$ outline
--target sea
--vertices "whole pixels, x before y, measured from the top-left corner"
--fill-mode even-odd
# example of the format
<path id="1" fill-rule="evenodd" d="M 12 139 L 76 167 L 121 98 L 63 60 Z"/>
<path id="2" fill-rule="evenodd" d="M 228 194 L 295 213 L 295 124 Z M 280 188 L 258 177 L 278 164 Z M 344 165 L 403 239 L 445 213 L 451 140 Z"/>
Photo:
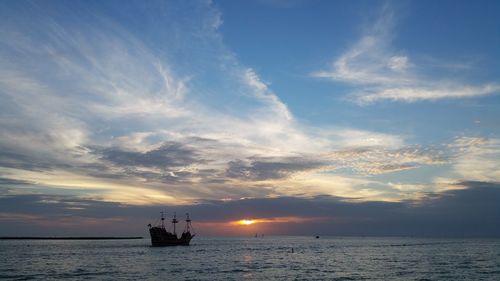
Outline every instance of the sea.
<path id="1" fill-rule="evenodd" d="M 252 237 L 232 238 L 195 237 L 189 246 L 163 247 L 151 247 L 149 239 L 129 240 L 0 240 L 0 280 L 7 280 L 277 280 L 500 280 L 500 239 L 464 239 L 385 237 L 307 237 L 268 236 L 256 238 Z"/>

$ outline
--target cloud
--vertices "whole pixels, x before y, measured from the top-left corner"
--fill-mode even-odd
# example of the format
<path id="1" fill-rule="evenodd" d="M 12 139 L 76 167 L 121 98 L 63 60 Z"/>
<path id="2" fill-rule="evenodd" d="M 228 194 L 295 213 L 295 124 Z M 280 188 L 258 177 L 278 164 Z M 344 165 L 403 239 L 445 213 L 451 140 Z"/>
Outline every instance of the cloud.
<path id="1" fill-rule="evenodd" d="M 312 77 L 325 78 L 335 81 L 347 83 L 353 86 L 354 90 L 350 97 L 359 105 L 365 105 L 383 101 L 392 101 L 409 103 L 427 100 L 433 101 L 442 99 L 479 97 L 494 94 L 500 92 L 500 84 L 493 82 L 471 84 L 464 81 L 446 78 L 446 73 L 436 77 L 425 74 L 429 69 L 424 69 L 411 59 L 409 55 L 401 51 L 394 51 L 390 44 L 394 36 L 395 12 L 387 5 L 382 8 L 378 19 L 366 30 L 358 41 L 351 48 L 334 60 L 331 69 L 312 73 Z"/>
<path id="2" fill-rule="evenodd" d="M 276 115 L 276 116 L 284 119 L 288 121 L 292 120 L 292 115 L 289 111 L 285 104 L 281 101 L 280 101 L 278 97 L 269 90 L 266 84 L 262 82 L 253 69 L 247 69 L 244 73 L 244 81 L 249 85 L 254 88 L 254 92 L 256 97 L 270 106 L 270 107 Z"/>
<path id="3" fill-rule="evenodd" d="M 407 146 L 395 149 L 380 147 L 359 147 L 342 149 L 329 154 L 328 157 L 333 163 L 342 168 L 349 168 L 361 173 L 372 174 L 379 174 L 417 168 L 422 165 L 441 165 L 448 162 L 447 156 L 443 154 L 443 150 L 424 148 L 417 146 Z"/>
<path id="4" fill-rule="evenodd" d="M 228 163 L 228 167 L 226 171 L 226 176 L 230 178 L 234 178 L 246 180 L 252 180 L 261 181 L 266 180 L 286 178 L 296 173 L 310 171 L 327 165 L 317 160 L 313 160 L 305 158 L 293 157 L 289 157 L 287 158 L 278 159 L 268 158 L 256 158 L 247 159 L 247 161 L 239 160 L 231 161 Z"/>
<path id="5" fill-rule="evenodd" d="M 436 85 L 432 85 L 420 87 L 415 85 L 411 87 L 400 87 L 381 89 L 378 91 L 368 92 L 361 94 L 357 94 L 356 100 L 362 104 L 369 104 L 381 100 L 387 100 L 407 102 L 414 102 L 424 100 L 435 100 L 447 98 L 463 98 L 483 96 L 500 92 L 500 85 L 492 83 L 479 86 L 475 86 L 451 83 L 453 84 L 449 86 L 442 86 L 436 83 Z M 441 83 L 446 85 L 447 82 Z"/>
<path id="6" fill-rule="evenodd" d="M 382 147 L 394 149 L 402 147 L 404 144 L 404 140 L 403 136 L 387 134 L 376 132 L 364 130 L 360 130 L 344 128 L 339 128 L 329 131 L 324 131 L 323 133 L 325 137 L 333 138 L 335 143 L 342 147 Z"/>
<path id="7" fill-rule="evenodd" d="M 205 161 L 197 158 L 196 152 L 180 143 L 172 142 L 165 142 L 158 148 L 145 152 L 141 152 L 125 151 L 118 148 L 106 148 L 96 152 L 103 159 L 119 166 L 132 166 L 155 167 L 167 169 L 171 167 L 175 167 L 188 166 L 194 163 Z"/>
<path id="8" fill-rule="evenodd" d="M 388 63 L 388 67 L 394 71 L 398 71 L 401 72 L 406 70 L 409 66 L 409 62 L 408 57 L 404 56 L 391 56 Z"/>
<path id="9" fill-rule="evenodd" d="M 465 189 L 448 191 L 437 195 L 399 202 L 358 202 L 339 197 L 323 196 L 308 198 L 283 197 L 279 198 L 264 198 L 233 200 L 211 200 L 200 202 L 196 205 L 160 206 L 138 206 L 80 199 L 68 196 L 23 195 L 0 197 L 0 235 L 12 235 L 10 229 L 15 229 L 15 235 L 27 234 L 32 235 L 70 235 L 76 233 L 88 235 L 142 235 L 147 237 L 147 223 L 155 222 L 155 214 L 164 209 L 168 214 L 190 212 L 196 231 L 202 235 L 248 235 L 243 228 L 235 231 L 235 226 L 231 222 L 247 218 L 254 219 L 258 222 L 251 231 L 268 234 L 335 235 L 400 235 L 423 236 L 496 236 L 500 234 L 498 223 L 500 211 L 498 203 L 500 199 L 500 187 L 498 183 L 470 181 L 460 183 Z M 37 223 L 36 234 L 33 233 L 32 223 Z M 76 227 L 80 222 L 86 229 Z M 103 228 L 103 223 L 109 227 Z"/>
<path id="10" fill-rule="evenodd" d="M 204 210 L 201 221 L 229 222 L 245 218 L 300 217 L 305 219 L 300 223 L 292 223 L 278 226 L 266 225 L 265 233 L 285 234 L 298 234 L 309 235 L 314 234 L 355 235 L 380 235 L 469 236 L 496 236 L 500 231 L 497 223 L 499 206 L 496 202 L 500 195 L 499 183 L 470 182 L 462 182 L 466 189 L 448 191 L 437 196 L 399 202 L 356 202 L 337 197 L 327 196 L 320 196 L 313 198 L 295 198 L 291 197 L 256 199 L 250 199 L 222 202 L 212 202 L 207 205 L 202 204 L 195 207 Z"/>
<path id="11" fill-rule="evenodd" d="M 373 176 L 446 163 L 447 159 L 441 152 L 407 144 L 407 136 L 343 127 L 310 127 L 298 121 L 288 107 L 255 70 L 242 64 L 224 44 L 218 29 L 222 21 L 220 12 L 210 2 L 154 3 L 130 2 L 125 5 L 101 7 L 99 3 L 81 9 L 63 5 L 55 13 L 52 6 L 22 2 L 6 4 L 8 9 L 0 11 L 0 25 L 5 26 L 0 37 L 0 174 L 7 182 L 27 182 L 23 185 L 10 185 L 8 194 L 25 193 L 71 194 L 79 198 L 135 204 L 188 204 L 204 199 L 229 199 L 292 196 L 309 197 L 321 195 L 350 196 L 363 200 L 397 201 L 408 198 L 403 192 L 385 183 L 376 181 Z M 416 64 L 404 53 L 386 54 L 389 19 L 383 19 L 359 43 L 336 62 L 338 71 L 325 73 L 339 80 L 370 87 L 384 83 L 406 87 Z M 149 15 L 144 21 L 130 20 L 139 13 Z M 374 63 L 366 69 L 361 64 L 365 59 Z M 14 17 L 6 17 L 9 10 Z"/>
<path id="12" fill-rule="evenodd" d="M 495 138 L 471 137 L 466 137 L 464 136 L 456 138 L 454 142 L 448 146 L 454 150 L 455 150 L 455 158 L 453 162 L 453 171 L 456 177 L 469 181 L 498 182 L 500 181 L 500 171 L 498 168 L 500 165 L 500 140 Z"/>

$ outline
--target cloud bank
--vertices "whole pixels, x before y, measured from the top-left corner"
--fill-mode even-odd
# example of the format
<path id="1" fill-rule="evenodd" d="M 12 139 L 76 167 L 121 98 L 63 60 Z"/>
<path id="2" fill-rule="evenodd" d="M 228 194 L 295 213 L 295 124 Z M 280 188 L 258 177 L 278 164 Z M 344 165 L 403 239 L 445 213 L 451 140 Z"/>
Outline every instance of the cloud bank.
<path id="1" fill-rule="evenodd" d="M 253 235 L 256 231 L 267 235 L 280 234 L 309 235 L 385 235 L 452 236 L 458 237 L 477 236 L 489 236 L 494 237 L 500 234 L 498 223 L 500 211 L 497 203 L 500 198 L 500 188 L 498 183 L 472 182 L 461 182 L 467 189 L 447 191 L 438 196 L 433 195 L 419 201 L 385 202 L 352 202 L 340 197 L 322 196 L 311 198 L 300 198 L 292 197 L 247 199 L 228 201 L 205 201 L 195 205 L 170 207 L 160 206 L 135 206 L 91 200 L 86 200 L 65 196 L 34 195 L 4 196 L 0 198 L 0 225 L 4 235 L 31 234 L 33 224 L 44 235 L 102 235 L 103 225 L 108 230 L 107 235 L 146 235 L 146 224 L 155 220 L 154 213 L 164 209 L 169 216 L 175 211 L 179 214 L 184 211 L 189 211 L 194 221 L 195 230 L 201 235 Z M 244 218 L 253 218 L 257 223 L 250 228 L 231 223 Z"/>

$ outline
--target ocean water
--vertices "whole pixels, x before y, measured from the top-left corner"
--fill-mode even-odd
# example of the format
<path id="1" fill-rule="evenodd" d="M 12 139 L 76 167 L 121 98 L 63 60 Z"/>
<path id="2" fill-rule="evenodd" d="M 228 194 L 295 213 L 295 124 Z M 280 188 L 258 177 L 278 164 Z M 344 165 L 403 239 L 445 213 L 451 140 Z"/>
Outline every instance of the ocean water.
<path id="1" fill-rule="evenodd" d="M 75 280 L 500 280 L 500 239 L 374 238 L 328 237 L 284 237 L 276 236 L 259 238 L 216 238 L 194 237 L 191 246 L 156 248 L 150 247 L 149 239 L 137 240 L 99 240 L 95 241 L 51 240 L 0 240 L 0 280 L 54 280 L 58 279 Z"/>

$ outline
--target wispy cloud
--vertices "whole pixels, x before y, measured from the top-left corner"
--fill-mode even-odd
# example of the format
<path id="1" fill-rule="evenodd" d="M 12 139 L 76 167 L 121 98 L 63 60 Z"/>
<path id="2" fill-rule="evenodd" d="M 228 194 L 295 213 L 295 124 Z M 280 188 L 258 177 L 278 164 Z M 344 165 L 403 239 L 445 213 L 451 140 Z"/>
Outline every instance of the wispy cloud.
<path id="1" fill-rule="evenodd" d="M 473 137 L 459 137 L 454 142 L 449 145 L 451 149 L 455 150 L 456 156 L 453 166 L 453 171 L 458 178 L 462 180 L 492 182 L 500 182 L 500 140 L 495 138 Z"/>
<path id="2" fill-rule="evenodd" d="M 414 146 L 415 147 L 408 146 L 398 149 L 389 149 L 381 147 L 361 147 L 341 150 L 330 153 L 328 157 L 340 167 L 352 169 L 361 173 L 372 174 L 381 174 L 410 169 L 414 169 L 422 165 L 441 165 L 447 163 L 448 160 L 446 155 L 443 155 L 443 151 L 438 149 L 431 149 Z"/>
<path id="3" fill-rule="evenodd" d="M 0 123 L 1 175 L 12 181 L 23 179 L 35 181 L 42 191 L 46 187 L 77 190 L 85 197 L 140 203 L 161 201 L 173 203 L 174 195 L 177 199 L 238 197 L 266 195 L 268 191 L 256 188 L 246 190 L 248 186 L 220 187 L 227 180 L 226 171 L 234 161 L 265 157 L 291 157 L 324 149 L 327 142 L 310 145 L 312 138 L 296 123 L 287 107 L 267 86 L 252 69 L 241 65 L 223 45 L 217 30 L 222 22 L 220 14 L 210 3 L 197 3 L 185 9 L 199 16 L 172 15 L 172 17 L 158 16 L 156 4 L 141 5 L 168 30 L 154 30 L 162 48 L 151 45 L 146 36 L 132 32 L 111 16 L 102 14 L 102 10 L 76 9 L 60 6 L 71 14 L 71 22 L 58 14 L 49 13 L 51 6 L 20 3 L 16 11 L 23 10 L 26 16 L 13 21 L 4 16 L 1 22 L 5 28 L 1 38 L 0 58 L 2 62 L 0 73 Z M 174 4 L 161 4 L 167 12 L 182 9 Z M 176 59 L 185 55 L 189 60 Z"/>
<path id="4" fill-rule="evenodd" d="M 500 92 L 500 85 L 496 82 L 477 83 L 473 84 L 461 80 L 451 79 L 445 72 L 438 76 L 428 74 L 427 70 L 411 59 L 410 55 L 401 50 L 396 50 L 391 46 L 391 42 L 395 36 L 394 27 L 396 19 L 395 11 L 386 4 L 381 10 L 379 17 L 362 35 L 360 39 L 347 51 L 334 60 L 330 69 L 312 73 L 313 77 L 330 79 L 334 81 L 347 83 L 355 87 L 350 97 L 359 104 L 364 105 L 386 100 L 409 103 L 426 100 L 435 100 L 451 98 L 466 98 L 490 95 Z"/>

